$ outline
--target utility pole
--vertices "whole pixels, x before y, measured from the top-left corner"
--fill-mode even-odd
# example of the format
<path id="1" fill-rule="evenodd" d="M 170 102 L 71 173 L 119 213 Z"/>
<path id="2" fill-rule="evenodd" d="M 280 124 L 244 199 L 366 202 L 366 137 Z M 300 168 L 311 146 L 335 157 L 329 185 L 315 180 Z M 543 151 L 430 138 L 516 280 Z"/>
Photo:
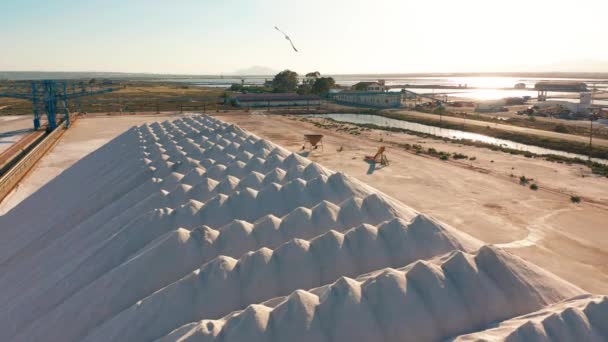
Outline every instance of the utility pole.
<path id="1" fill-rule="evenodd" d="M 592 143 L 593 125 L 593 115 L 591 115 L 590 118 L 590 132 L 589 149 L 589 161 L 591 161 L 592 157 Z"/>

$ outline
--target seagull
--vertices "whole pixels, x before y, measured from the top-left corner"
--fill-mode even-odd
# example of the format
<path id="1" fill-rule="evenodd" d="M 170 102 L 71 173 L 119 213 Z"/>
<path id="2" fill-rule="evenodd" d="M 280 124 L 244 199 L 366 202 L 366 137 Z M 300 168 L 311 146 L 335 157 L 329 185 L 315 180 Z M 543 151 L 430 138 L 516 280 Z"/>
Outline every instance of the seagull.
<path id="1" fill-rule="evenodd" d="M 294 45 L 292 41 L 289 36 L 276 26 L 274 28 L 285 36 L 285 39 L 289 41 L 291 45 L 295 52 L 299 52 Z"/>

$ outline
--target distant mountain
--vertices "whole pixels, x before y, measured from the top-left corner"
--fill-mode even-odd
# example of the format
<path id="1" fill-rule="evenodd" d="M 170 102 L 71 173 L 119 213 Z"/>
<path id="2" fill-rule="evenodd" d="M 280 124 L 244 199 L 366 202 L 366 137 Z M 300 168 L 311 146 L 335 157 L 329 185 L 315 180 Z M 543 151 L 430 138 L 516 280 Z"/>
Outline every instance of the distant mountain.
<path id="1" fill-rule="evenodd" d="M 262 66 L 251 66 L 251 67 L 240 69 L 232 73 L 228 73 L 231 75 L 274 75 L 278 73 L 279 71 L 274 69 Z"/>

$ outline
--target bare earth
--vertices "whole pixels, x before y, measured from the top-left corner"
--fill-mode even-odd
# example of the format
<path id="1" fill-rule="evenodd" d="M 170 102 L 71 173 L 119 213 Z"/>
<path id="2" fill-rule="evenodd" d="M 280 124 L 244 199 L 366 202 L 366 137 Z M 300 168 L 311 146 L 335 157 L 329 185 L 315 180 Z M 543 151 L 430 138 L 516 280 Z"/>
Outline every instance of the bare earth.
<path id="1" fill-rule="evenodd" d="M 332 169 L 345 172 L 360 179 L 421 212 L 435 217 L 490 244 L 498 244 L 591 292 L 608 294 L 608 178 L 594 177 L 586 167 L 561 164 L 527 158 L 481 148 L 465 146 L 403 134 L 371 130 L 357 136 L 331 129 L 319 128 L 296 117 L 258 114 L 217 115 L 220 119 L 237 124 L 243 128 L 294 151 L 301 151 L 304 133 L 325 134 L 323 151 L 315 150 L 307 157 Z M 425 149 L 433 147 L 439 151 L 457 152 L 476 157 L 476 161 L 442 161 L 437 158 L 412 153 L 396 146 L 395 143 L 421 144 Z M 391 165 L 385 168 L 373 170 L 362 160 L 365 155 L 373 155 L 380 145 L 386 145 Z M 520 175 L 534 179 L 540 190 L 534 191 L 517 183 Z M 581 195 L 582 204 L 571 204 L 570 194 Z M 337 151 L 342 146 L 343 152 Z"/>

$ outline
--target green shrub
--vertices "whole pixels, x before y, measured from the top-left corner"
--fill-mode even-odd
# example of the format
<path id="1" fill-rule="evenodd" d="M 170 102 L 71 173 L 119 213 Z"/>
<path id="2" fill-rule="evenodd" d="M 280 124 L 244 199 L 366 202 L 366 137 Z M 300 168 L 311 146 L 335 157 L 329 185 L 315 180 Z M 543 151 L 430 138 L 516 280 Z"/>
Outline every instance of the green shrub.
<path id="1" fill-rule="evenodd" d="M 538 188 L 537 184 L 534 183 L 530 185 L 530 189 L 535 191 L 539 189 Z"/>
<path id="2" fill-rule="evenodd" d="M 554 131 L 560 133 L 569 133 L 569 130 L 567 126 L 561 123 L 560 123 L 554 127 Z"/>
<path id="3" fill-rule="evenodd" d="M 571 202 L 577 204 L 575 203 L 580 203 L 581 201 L 580 197 L 575 195 L 572 195 L 570 198 Z"/>
<path id="4" fill-rule="evenodd" d="M 523 176 L 520 176 L 520 184 L 523 185 L 527 185 L 529 182 L 529 178 L 528 180 L 525 176 L 521 175 Z"/>
<path id="5" fill-rule="evenodd" d="M 441 153 L 439 158 L 442 160 L 444 160 L 444 161 L 449 159 L 449 155 L 442 153 Z"/>

